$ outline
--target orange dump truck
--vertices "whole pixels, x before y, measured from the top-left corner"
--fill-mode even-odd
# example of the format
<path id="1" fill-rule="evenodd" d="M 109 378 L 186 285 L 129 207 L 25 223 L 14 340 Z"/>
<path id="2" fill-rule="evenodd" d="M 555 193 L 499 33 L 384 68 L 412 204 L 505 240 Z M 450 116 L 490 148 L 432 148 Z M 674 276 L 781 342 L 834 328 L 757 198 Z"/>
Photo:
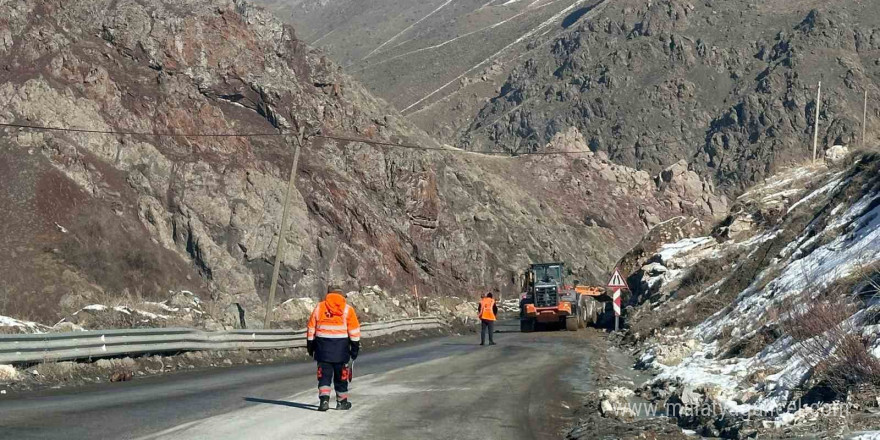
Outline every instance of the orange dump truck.
<path id="1" fill-rule="evenodd" d="M 575 331 L 589 324 L 595 324 L 601 307 L 604 288 L 566 284 L 564 263 L 542 263 L 530 265 L 522 280 L 523 291 L 520 302 L 520 327 L 522 332 L 530 332 L 539 327 L 565 329 Z"/>

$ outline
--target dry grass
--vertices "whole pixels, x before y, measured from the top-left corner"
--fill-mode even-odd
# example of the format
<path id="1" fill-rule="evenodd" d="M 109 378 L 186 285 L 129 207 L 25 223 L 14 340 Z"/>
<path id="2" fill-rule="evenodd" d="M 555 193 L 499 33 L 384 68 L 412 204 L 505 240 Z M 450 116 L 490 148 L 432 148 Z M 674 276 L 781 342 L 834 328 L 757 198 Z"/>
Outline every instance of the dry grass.
<path id="1" fill-rule="evenodd" d="M 159 282 L 166 279 L 161 263 L 166 256 L 157 245 L 146 242 L 132 243 L 133 237 L 139 235 L 127 230 L 118 220 L 107 216 L 96 216 L 71 226 L 73 232 L 61 243 L 60 250 L 64 260 L 86 273 L 107 292 L 111 292 L 115 295 L 122 296 L 132 291 L 140 295 L 144 293 L 152 295 L 162 291 Z"/>
<path id="2" fill-rule="evenodd" d="M 51 292 L 33 290 L 25 292 L 16 292 L 12 290 L 0 289 L 0 315 L 10 317 L 24 321 L 32 321 L 44 324 L 53 323 L 58 319 L 58 317 L 46 311 L 55 305 L 52 297 Z"/>
<path id="3" fill-rule="evenodd" d="M 880 360 L 868 353 L 870 341 L 860 335 L 856 323 L 850 318 L 865 308 L 867 301 L 875 297 L 880 289 L 880 267 L 876 261 L 862 264 L 854 275 L 844 278 L 826 289 L 815 289 L 816 284 L 809 274 L 804 274 L 807 287 L 806 292 L 820 290 L 819 294 L 804 304 L 803 298 L 810 298 L 807 294 L 795 295 L 782 306 L 780 328 L 795 341 L 798 355 L 813 369 L 814 379 L 825 383 L 836 392 L 845 393 L 854 388 L 865 384 L 880 385 Z M 864 318 L 864 323 L 874 323 L 877 319 L 877 313 L 869 313 Z"/>
<path id="4" fill-rule="evenodd" d="M 724 257 L 716 259 L 706 259 L 701 261 L 697 264 L 683 277 L 675 294 L 675 298 L 683 300 L 687 298 L 703 291 L 723 278 L 726 269 L 735 261 L 737 257 L 732 255 L 728 255 Z"/>
<path id="5" fill-rule="evenodd" d="M 720 292 L 708 292 L 686 304 L 675 316 L 669 318 L 671 325 L 682 328 L 695 326 L 729 305 L 733 298 L 725 296 Z"/>
<path id="6" fill-rule="evenodd" d="M 8 326 L 0 326 L 0 335 L 8 334 L 13 335 L 17 334 L 21 334 L 22 332 L 18 327 Z"/>
<path id="7" fill-rule="evenodd" d="M 855 334 L 846 334 L 841 337 L 833 353 L 816 365 L 815 373 L 825 380 L 832 389 L 840 392 L 847 391 L 863 384 L 869 384 L 880 387 L 880 360 L 872 356 L 867 350 L 867 341 Z"/>
<path id="8" fill-rule="evenodd" d="M 769 345 L 774 342 L 782 336 L 782 332 L 776 325 L 764 325 L 756 332 L 748 337 L 739 339 L 727 348 L 720 357 L 723 359 L 728 359 L 737 357 L 750 358 L 756 355 Z M 721 341 L 720 345 L 725 346 L 730 339 L 729 334 L 726 339 Z"/>
<path id="9" fill-rule="evenodd" d="M 669 308 L 672 303 L 663 306 L 657 311 L 652 311 L 645 307 L 641 307 L 634 312 L 630 319 L 631 335 L 638 335 L 637 339 L 641 340 L 651 335 L 658 329 L 673 327 L 682 328 L 695 325 L 722 309 L 732 301 L 735 296 L 731 296 L 732 291 L 728 290 L 728 294 L 722 294 L 723 291 L 706 291 L 711 287 L 721 281 L 742 256 L 738 253 L 730 252 L 719 258 L 710 258 L 699 261 L 686 273 L 671 296 L 677 301 L 683 301 L 690 298 L 689 302 L 670 313 Z"/>

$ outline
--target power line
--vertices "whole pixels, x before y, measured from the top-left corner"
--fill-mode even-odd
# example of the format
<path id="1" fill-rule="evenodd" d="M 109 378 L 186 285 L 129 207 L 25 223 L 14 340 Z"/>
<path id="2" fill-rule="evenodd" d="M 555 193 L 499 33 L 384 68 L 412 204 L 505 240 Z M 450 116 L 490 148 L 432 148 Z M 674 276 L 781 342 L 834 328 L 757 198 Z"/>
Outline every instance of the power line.
<path id="1" fill-rule="evenodd" d="M 155 132 L 120 130 L 101 130 L 70 127 L 56 127 L 26 124 L 8 123 L 0 123 L 0 127 L 28 130 L 75 133 L 86 134 L 119 135 L 161 137 L 182 138 L 222 138 L 245 137 L 288 137 L 294 135 L 282 132 L 218 133 L 189 133 Z M 474 151 L 442 147 L 436 147 L 379 140 L 332 134 L 317 134 L 310 137 L 342 141 L 355 142 L 388 147 L 415 150 L 468 154 L 477 154 L 512 157 L 523 156 L 540 156 L 586 154 L 595 153 L 590 150 L 560 151 L 538 151 L 516 152 L 494 151 Z M 674 144 L 699 139 L 705 139 L 704 135 L 645 144 L 640 142 L 639 146 L 645 147 Z"/>
<path id="2" fill-rule="evenodd" d="M 440 147 L 434 147 L 409 144 L 404 144 L 387 141 L 380 141 L 363 138 L 352 137 L 348 136 L 318 134 L 311 137 L 336 140 L 362 143 L 406 149 L 421 150 L 452 151 L 465 151 L 463 150 L 458 150 Z"/>
<path id="3" fill-rule="evenodd" d="M 243 137 L 285 137 L 293 135 L 283 132 L 224 133 L 188 133 L 154 132 L 119 130 L 104 130 L 64 127 L 54 127 L 28 124 L 6 123 L 0 123 L 0 127 L 28 130 L 76 133 L 85 134 L 119 135 L 183 138 L 220 138 Z M 484 152 L 478 152 L 440 147 L 434 147 L 377 140 L 348 136 L 325 134 L 317 134 L 310 137 L 362 143 L 397 148 L 416 150 L 424 150 L 481 154 L 508 155 L 512 154 L 498 151 Z"/>
<path id="4" fill-rule="evenodd" d="M 107 130 L 100 130 L 77 128 L 70 128 L 30 125 L 26 124 L 4 123 L 0 123 L 0 127 L 14 128 L 41 131 L 71 132 L 76 133 L 114 135 L 148 136 L 159 137 L 259 137 L 282 136 L 288 136 L 290 135 L 278 132 L 268 133 L 219 133 L 215 134 L 207 133 L 176 133 L 125 131 Z"/>

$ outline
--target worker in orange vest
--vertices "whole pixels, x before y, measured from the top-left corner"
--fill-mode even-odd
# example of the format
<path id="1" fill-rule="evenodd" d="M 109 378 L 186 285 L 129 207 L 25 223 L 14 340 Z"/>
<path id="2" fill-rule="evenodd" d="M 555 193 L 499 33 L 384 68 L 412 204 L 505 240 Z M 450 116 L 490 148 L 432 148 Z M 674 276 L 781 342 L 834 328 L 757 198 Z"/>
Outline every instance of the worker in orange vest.
<path id="1" fill-rule="evenodd" d="M 480 301 L 478 317 L 481 321 L 481 345 L 485 345 L 486 336 L 487 330 L 489 337 L 489 345 L 496 345 L 493 339 L 494 328 L 494 324 L 496 320 L 497 310 L 497 305 L 494 300 L 492 293 L 487 293 Z"/>
<path id="2" fill-rule="evenodd" d="M 348 410 L 352 406 L 348 399 L 348 383 L 351 378 L 351 368 L 348 364 L 350 360 L 356 359 L 359 353 L 361 332 L 359 322 L 354 309 L 346 303 L 346 299 L 339 287 L 331 286 L 324 300 L 316 306 L 308 321 L 307 332 L 307 351 L 317 362 L 317 372 L 319 395 L 319 411 L 328 411 L 332 383 L 335 389 L 337 401 L 336 410 Z"/>

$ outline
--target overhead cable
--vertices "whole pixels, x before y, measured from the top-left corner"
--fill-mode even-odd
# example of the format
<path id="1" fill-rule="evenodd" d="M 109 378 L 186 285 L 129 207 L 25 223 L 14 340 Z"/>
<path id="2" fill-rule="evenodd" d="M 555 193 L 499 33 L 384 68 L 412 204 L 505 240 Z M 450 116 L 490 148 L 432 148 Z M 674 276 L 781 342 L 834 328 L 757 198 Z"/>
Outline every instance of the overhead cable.
<path id="1" fill-rule="evenodd" d="M 182 138 L 227 138 L 242 137 L 246 138 L 265 137 L 285 137 L 292 136 L 292 134 L 279 131 L 275 132 L 209 133 L 150 132 L 144 131 L 122 130 L 105 130 L 70 127 L 57 127 L 27 124 L 11 123 L 0 123 L 0 127 L 28 130 L 77 133 L 84 134 L 119 135 L 159 137 Z M 313 135 L 310 137 L 361 143 L 394 148 L 452 153 L 489 155 L 515 157 L 522 156 L 568 155 L 575 154 L 592 154 L 593 150 L 555 151 L 534 151 L 520 152 L 498 151 L 477 151 L 435 146 L 428 146 L 370 139 L 357 137 L 322 133 Z M 694 137 L 649 143 L 638 143 L 642 147 L 673 144 L 704 138 L 706 136 L 694 136 Z"/>

